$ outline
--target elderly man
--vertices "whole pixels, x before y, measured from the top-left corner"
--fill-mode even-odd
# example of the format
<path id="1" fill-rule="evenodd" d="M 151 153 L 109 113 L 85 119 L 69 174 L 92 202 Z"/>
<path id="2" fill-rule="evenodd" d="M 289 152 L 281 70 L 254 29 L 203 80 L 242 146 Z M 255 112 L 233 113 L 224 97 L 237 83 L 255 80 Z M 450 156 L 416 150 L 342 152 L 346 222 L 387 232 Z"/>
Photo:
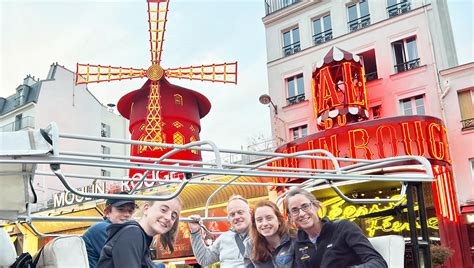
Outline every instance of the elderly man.
<path id="1" fill-rule="evenodd" d="M 84 233 L 83 238 L 84 239 L 87 251 L 89 264 L 90 268 L 96 268 L 100 255 L 101 251 L 104 246 L 108 236 L 106 229 L 110 224 L 117 224 L 126 222 L 131 218 L 135 210 L 136 206 L 135 202 L 132 200 L 110 199 L 106 201 L 106 207 L 104 211 L 104 216 L 105 220 L 97 223 L 93 225 Z M 120 192 L 120 194 L 127 194 L 127 192 Z"/>
<path id="2" fill-rule="evenodd" d="M 189 217 L 194 221 L 189 223 L 189 226 L 191 234 L 191 240 L 193 252 L 199 264 L 202 265 L 207 266 L 220 261 L 220 267 L 225 268 L 239 268 L 244 267 L 245 242 L 248 238 L 247 234 L 250 226 L 250 210 L 249 205 L 246 199 L 239 195 L 232 195 L 228 202 L 227 208 L 228 218 L 232 227 L 232 229 L 220 235 L 212 245 L 207 248 L 200 233 L 200 215 L 193 215 Z"/>

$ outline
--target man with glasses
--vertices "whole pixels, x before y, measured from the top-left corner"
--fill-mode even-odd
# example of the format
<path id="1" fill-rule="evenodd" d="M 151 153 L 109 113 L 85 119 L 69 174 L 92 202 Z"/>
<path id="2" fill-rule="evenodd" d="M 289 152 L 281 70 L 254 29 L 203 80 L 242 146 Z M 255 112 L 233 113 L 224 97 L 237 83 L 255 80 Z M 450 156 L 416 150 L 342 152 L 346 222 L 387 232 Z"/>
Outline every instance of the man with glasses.
<path id="1" fill-rule="evenodd" d="M 104 211 L 104 221 L 99 222 L 91 226 L 83 235 L 87 251 L 89 264 L 89 268 L 96 268 L 100 255 L 101 251 L 104 246 L 108 236 L 106 229 L 110 224 L 119 224 L 130 220 L 136 208 L 136 203 L 132 200 L 112 199 L 108 199 L 106 202 L 106 207 Z M 129 194 L 126 192 L 121 192 L 118 194 Z"/>
<path id="2" fill-rule="evenodd" d="M 381 255 L 376 251 L 357 225 L 349 220 L 344 220 L 332 221 L 325 217 L 320 219 L 317 212 L 321 207 L 320 202 L 308 191 L 301 189 L 293 189 L 287 193 L 285 203 L 290 220 L 299 228 L 297 236 L 294 242 L 295 262 L 298 267 L 346 267 L 350 266 L 365 267 L 387 267 L 387 264 Z"/>
<path id="3" fill-rule="evenodd" d="M 191 240 L 193 252 L 199 264 L 204 266 L 208 266 L 219 261 L 221 268 L 239 268 L 244 267 L 244 257 L 246 240 L 248 239 L 248 232 L 250 224 L 250 210 L 248 202 L 246 199 L 239 195 L 234 195 L 229 198 L 227 208 L 228 218 L 232 228 L 228 231 L 220 235 L 212 245 L 208 247 L 205 245 L 202 237 L 200 231 L 202 224 L 201 219 L 199 215 L 193 215 L 189 217 L 193 222 L 189 222 L 189 226 L 191 234 Z"/>

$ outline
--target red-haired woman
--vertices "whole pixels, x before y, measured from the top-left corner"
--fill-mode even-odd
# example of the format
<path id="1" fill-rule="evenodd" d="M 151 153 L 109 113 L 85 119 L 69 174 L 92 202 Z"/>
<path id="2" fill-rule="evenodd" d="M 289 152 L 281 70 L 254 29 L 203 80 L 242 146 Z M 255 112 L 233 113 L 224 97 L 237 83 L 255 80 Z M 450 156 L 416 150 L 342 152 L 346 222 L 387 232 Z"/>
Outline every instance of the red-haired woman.
<path id="1" fill-rule="evenodd" d="M 258 267 L 281 267 L 279 268 L 293 267 L 294 252 L 293 252 L 291 240 L 289 236 L 289 229 L 287 224 L 277 206 L 272 201 L 262 201 L 257 203 L 252 213 L 251 218 L 250 239 L 246 247 L 245 265 L 247 268 Z"/>

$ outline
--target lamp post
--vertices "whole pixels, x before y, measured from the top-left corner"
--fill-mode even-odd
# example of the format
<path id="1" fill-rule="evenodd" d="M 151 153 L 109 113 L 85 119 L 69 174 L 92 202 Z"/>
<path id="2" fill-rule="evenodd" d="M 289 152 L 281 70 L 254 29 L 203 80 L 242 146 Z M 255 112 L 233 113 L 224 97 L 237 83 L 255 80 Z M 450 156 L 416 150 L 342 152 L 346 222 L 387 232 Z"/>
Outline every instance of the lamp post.
<path id="1" fill-rule="evenodd" d="M 265 105 L 270 104 L 273 106 L 275 113 L 276 114 L 278 114 L 277 105 L 276 105 L 272 102 L 271 98 L 268 94 L 264 94 L 259 97 L 259 101 L 260 103 Z"/>
<path id="2" fill-rule="evenodd" d="M 259 102 L 262 104 L 266 105 L 271 104 L 274 110 L 274 113 L 272 117 L 273 119 L 272 128 L 274 141 L 276 146 L 280 146 L 281 144 L 285 143 L 286 139 L 285 138 L 286 135 L 284 133 L 286 133 L 285 128 L 285 121 L 281 119 L 278 115 L 278 106 L 274 104 L 271 98 L 268 94 L 264 94 L 259 97 Z M 280 133 L 283 129 L 283 138 L 280 134 Z M 278 122 L 280 122 L 281 128 L 278 127 Z"/>

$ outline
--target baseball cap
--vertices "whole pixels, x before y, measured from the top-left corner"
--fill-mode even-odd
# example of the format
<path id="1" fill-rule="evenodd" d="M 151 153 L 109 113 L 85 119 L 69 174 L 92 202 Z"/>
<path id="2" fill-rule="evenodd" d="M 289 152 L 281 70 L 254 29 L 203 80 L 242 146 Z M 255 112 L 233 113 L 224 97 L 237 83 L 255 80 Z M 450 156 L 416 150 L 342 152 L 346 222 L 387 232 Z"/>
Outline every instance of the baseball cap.
<path id="1" fill-rule="evenodd" d="M 106 206 L 110 206 L 117 207 L 127 204 L 131 204 L 136 205 L 134 200 L 115 199 L 107 199 L 106 204 Z M 121 192 L 117 194 L 129 195 L 128 194 L 128 192 L 124 191 Z"/>

